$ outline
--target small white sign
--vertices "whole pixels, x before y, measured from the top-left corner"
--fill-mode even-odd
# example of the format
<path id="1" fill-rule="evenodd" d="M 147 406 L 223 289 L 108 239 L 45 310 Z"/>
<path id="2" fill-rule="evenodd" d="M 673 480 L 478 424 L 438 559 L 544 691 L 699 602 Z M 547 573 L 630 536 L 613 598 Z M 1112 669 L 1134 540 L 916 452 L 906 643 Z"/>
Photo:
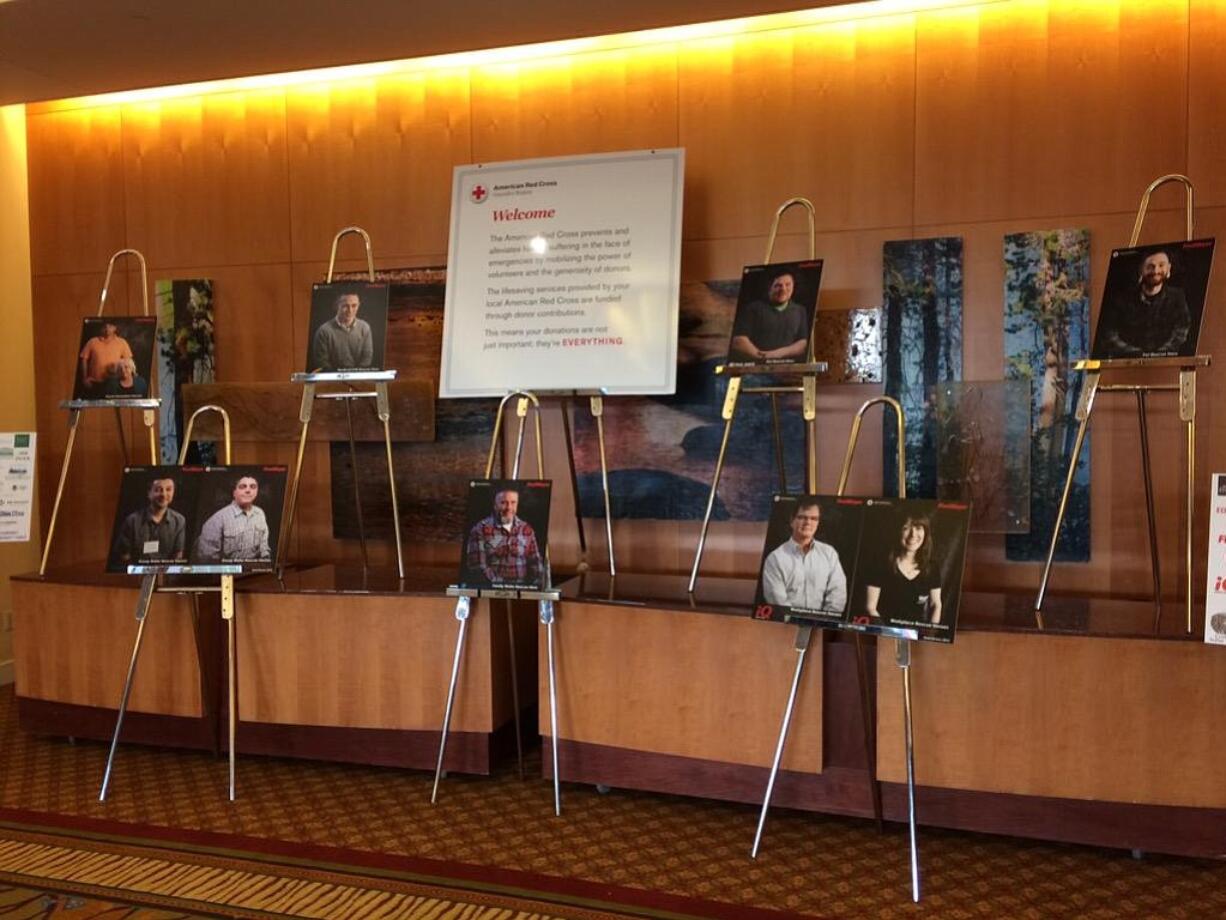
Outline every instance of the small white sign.
<path id="1" fill-rule="evenodd" d="M 1204 642 L 1211 644 L 1226 645 L 1226 474 L 1213 474 L 1211 485 L 1211 498 L 1205 615 Z"/>
<path id="2" fill-rule="evenodd" d="M 36 433 L 32 432 L 0 433 L 0 542 L 27 542 L 30 538 L 34 475 Z"/>
<path id="3" fill-rule="evenodd" d="M 454 174 L 439 396 L 444 397 L 498 396 L 513 390 L 601 389 L 610 394 L 671 394 L 675 389 L 678 328 L 684 150 L 669 149 L 528 160 L 456 167 Z"/>

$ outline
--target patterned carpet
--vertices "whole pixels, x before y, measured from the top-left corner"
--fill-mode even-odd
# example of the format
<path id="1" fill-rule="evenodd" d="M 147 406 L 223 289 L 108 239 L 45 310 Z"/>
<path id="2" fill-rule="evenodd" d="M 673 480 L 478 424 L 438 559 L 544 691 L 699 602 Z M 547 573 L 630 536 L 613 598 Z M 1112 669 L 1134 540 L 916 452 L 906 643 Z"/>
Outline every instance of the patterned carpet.
<path id="1" fill-rule="evenodd" d="M 348 883 L 360 889 L 374 877 L 424 885 L 444 881 L 452 890 L 543 899 L 536 910 L 557 917 L 619 916 L 763 918 L 798 915 L 825 918 L 1226 918 L 1226 864 L 1153 856 L 1137 861 L 1126 853 L 921 828 L 922 904 L 910 903 L 905 833 L 898 827 L 879 835 L 870 822 L 775 809 L 757 862 L 747 858 L 757 814 L 754 807 L 616 790 L 606 796 L 589 787 L 563 784 L 563 818 L 552 817 L 551 786 L 540 779 L 519 780 L 510 764 L 492 778 L 449 777 L 434 808 L 429 805 L 430 775 L 420 772 L 248 757 L 239 760 L 238 802 L 226 801 L 224 762 L 206 754 L 121 746 L 108 802 L 95 800 L 107 752 L 103 744 L 30 737 L 17 729 L 12 687 L 0 690 L 0 855 L 44 833 L 71 835 L 51 845 L 95 847 L 113 853 L 125 846 L 153 847 L 146 857 L 261 859 L 320 872 L 359 873 L 365 880 Z M 63 878 L 41 874 L 49 891 L 63 891 Z M 29 878 L 5 877 L 18 886 L 36 887 Z"/>

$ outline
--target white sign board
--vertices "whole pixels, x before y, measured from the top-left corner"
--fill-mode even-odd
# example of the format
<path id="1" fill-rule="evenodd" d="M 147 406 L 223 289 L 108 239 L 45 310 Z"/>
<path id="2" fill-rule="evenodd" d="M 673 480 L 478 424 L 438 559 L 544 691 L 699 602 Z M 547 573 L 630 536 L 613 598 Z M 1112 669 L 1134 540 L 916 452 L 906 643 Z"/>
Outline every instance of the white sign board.
<path id="1" fill-rule="evenodd" d="M 454 174 L 440 384 L 440 397 L 497 396 L 512 390 L 602 390 L 611 394 L 667 394 L 675 391 L 678 324 L 684 150 L 670 149 L 530 160 L 456 167 Z"/>
<path id="2" fill-rule="evenodd" d="M 33 432 L 0 433 L 0 542 L 24 542 L 30 539 L 36 436 Z"/>
<path id="3" fill-rule="evenodd" d="M 1211 505 L 1210 516 L 1204 639 L 1205 643 L 1226 645 L 1226 474 L 1214 474 L 1211 481 L 1210 501 Z"/>

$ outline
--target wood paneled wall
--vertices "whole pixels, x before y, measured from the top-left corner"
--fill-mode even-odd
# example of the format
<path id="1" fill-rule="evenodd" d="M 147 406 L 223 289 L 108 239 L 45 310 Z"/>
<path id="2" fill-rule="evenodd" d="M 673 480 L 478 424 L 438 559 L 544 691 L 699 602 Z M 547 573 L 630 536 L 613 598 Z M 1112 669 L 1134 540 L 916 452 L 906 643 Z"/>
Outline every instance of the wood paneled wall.
<path id="1" fill-rule="evenodd" d="M 956 233 L 966 239 L 964 376 L 984 380 L 1002 376 L 1003 234 L 1022 230 L 1084 225 L 1092 230 L 1094 301 L 1101 295 L 1107 251 L 1126 241 L 1140 193 L 1160 173 L 1189 172 L 1199 188 L 1198 232 L 1226 231 L 1226 28 L 1226 0 L 1008 0 L 975 6 L 856 18 L 808 26 L 485 64 L 474 63 L 374 77 L 126 104 L 34 106 L 27 113 L 43 510 L 47 514 L 64 443 L 64 417 L 55 405 L 68 392 L 78 317 L 93 310 L 108 255 L 128 245 L 146 253 L 153 277 L 209 276 L 217 281 L 218 375 L 222 381 L 285 380 L 304 349 L 310 282 L 321 278 L 333 233 L 350 223 L 369 229 L 380 266 L 440 264 L 445 258 L 451 169 L 472 161 L 683 145 L 688 157 L 683 274 L 689 280 L 735 277 L 741 265 L 761 259 L 773 209 L 788 196 L 807 195 L 817 205 L 818 253 L 826 259 L 823 307 L 873 306 L 881 301 L 881 245 L 885 240 Z M 1053 589 L 1145 593 L 1149 583 L 1132 403 L 1104 400 L 1094 423 L 1093 561 L 1057 570 Z M 117 480 L 112 418 L 89 418 L 69 489 L 74 522 L 57 537 L 58 561 L 101 556 Z M 1156 398 L 1151 424 L 1167 590 L 1175 595 L 1181 531 L 1179 427 L 1171 404 Z M 696 525 L 625 521 L 616 528 L 622 568 L 685 570 L 692 558 Z M 354 557 L 357 547 L 331 545 L 326 445 L 310 445 L 299 548 L 306 556 Z M 874 390 L 853 385 L 821 391 L 822 487 L 833 490 L 853 409 Z M 706 572 L 751 572 L 763 538 L 761 525 L 717 526 L 708 547 Z M 976 539 L 967 578 L 978 587 L 1033 587 L 1038 566 L 1005 563 L 1001 538 Z M 1202 495 L 1226 445 L 1216 401 L 1223 373 L 1215 367 L 1202 377 L 1198 488 Z M 1181 236 L 1181 200 L 1163 191 L 1145 231 L 1150 240 Z M 871 425 L 851 488 L 874 492 L 880 481 L 878 426 Z M 1226 356 L 1221 282 L 1212 293 L 1203 350 Z M 553 532 L 561 562 L 577 555 L 564 488 Z M 803 256 L 803 226 L 787 225 L 774 257 Z M 290 461 L 292 445 L 252 446 L 243 461 Z M 130 280 L 112 295 L 121 309 L 140 310 Z"/>

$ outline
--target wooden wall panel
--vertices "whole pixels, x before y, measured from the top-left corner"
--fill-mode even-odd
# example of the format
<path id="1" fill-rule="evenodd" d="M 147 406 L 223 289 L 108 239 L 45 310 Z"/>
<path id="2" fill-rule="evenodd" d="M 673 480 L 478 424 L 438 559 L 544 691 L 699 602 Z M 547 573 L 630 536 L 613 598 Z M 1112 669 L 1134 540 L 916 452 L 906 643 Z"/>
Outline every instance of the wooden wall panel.
<path id="1" fill-rule="evenodd" d="M 357 224 L 370 232 L 376 256 L 399 258 L 444 250 L 449 218 L 452 167 L 471 161 L 468 72 L 458 70 L 390 76 L 367 80 L 296 87 L 287 91 L 293 250 L 295 260 L 327 260 L 333 236 L 343 227 Z"/>
<path id="2" fill-rule="evenodd" d="M 118 106 L 30 116 L 27 121 L 32 273 L 36 275 L 104 270 L 112 253 L 126 245 L 121 119 Z"/>
<path id="3" fill-rule="evenodd" d="M 22 696 L 77 705 L 116 709 L 120 700 L 137 626 L 134 617 L 138 588 L 103 588 L 96 586 L 14 581 L 14 656 L 17 693 Z M 131 710 L 181 716 L 200 716 L 202 712 L 200 673 L 198 669 L 190 599 L 184 595 L 158 595 L 154 597 L 147 623 L 140 665 L 132 685 Z"/>
<path id="4" fill-rule="evenodd" d="M 769 767 L 795 663 L 794 628 L 785 624 L 764 624 L 749 618 L 660 610 L 567 603 L 563 605 L 555 635 L 559 739 L 721 762 Z M 782 761 L 783 769 L 816 773 L 822 771 L 822 656 L 809 655 L 796 701 L 796 713 Z M 549 712 L 547 673 L 541 669 L 538 694 L 541 713 Z M 540 661 L 545 661 L 544 632 L 540 631 Z M 542 723 L 542 733 L 549 734 L 547 717 Z"/>
<path id="5" fill-rule="evenodd" d="M 1226 692 L 1226 658 L 1196 641 L 1170 641 L 962 632 L 953 647 L 919 642 L 913 648 L 912 678 L 916 785 L 1005 793 L 1140 804 L 1226 808 L 1226 792 L 1217 773 L 1226 751 L 1222 734 L 1208 730 L 1205 721 Z M 878 776 L 888 782 L 905 783 L 901 677 L 893 661 L 893 643 L 878 642 Z"/>
<path id="6" fill-rule="evenodd" d="M 123 108 L 126 225 L 128 245 L 143 251 L 151 266 L 184 265 L 233 265 L 289 261 L 289 214 L 287 185 L 284 100 L 280 91 L 252 91 L 129 105 Z"/>
<path id="7" fill-rule="evenodd" d="M 907 224 L 912 221 L 914 31 L 911 16 L 874 20 L 870 26 L 849 22 L 784 32 L 756 33 L 688 43 L 679 60 L 680 142 L 687 150 L 685 234 L 690 240 L 766 234 L 774 208 L 790 197 L 802 195 L 814 201 L 819 229 L 847 229 Z"/>
<path id="8" fill-rule="evenodd" d="M 1186 169 L 1187 1 L 1064 3 L 1048 0 L 1020 1 L 919 14 L 917 23 L 916 220 L 917 224 L 1134 210 L 1141 190 L 1156 176 Z"/>
<path id="9" fill-rule="evenodd" d="M 347 599 L 343 615 L 339 617 L 335 600 L 325 595 L 283 595 L 250 592 L 239 595 L 239 691 L 240 719 L 247 721 L 302 725 L 435 731 L 442 723 L 455 638 L 454 600 L 440 598 L 364 597 Z M 490 665 L 492 621 L 485 606 L 478 605 L 473 613 L 453 715 L 452 730 L 489 732 L 494 729 Z"/>
<path id="10" fill-rule="evenodd" d="M 1188 175 L 1197 186 L 1198 200 L 1202 205 L 1226 205 L 1226 178 L 1221 167 L 1226 158 L 1226 5 L 1217 0 L 1190 0 L 1189 92 L 1188 97 L 1189 120 Z"/>
<path id="11" fill-rule="evenodd" d="M 670 44 L 633 51 L 618 51 L 583 54 L 474 68 L 472 74 L 473 162 L 486 162 L 526 158 L 677 146 L 676 49 Z"/>

